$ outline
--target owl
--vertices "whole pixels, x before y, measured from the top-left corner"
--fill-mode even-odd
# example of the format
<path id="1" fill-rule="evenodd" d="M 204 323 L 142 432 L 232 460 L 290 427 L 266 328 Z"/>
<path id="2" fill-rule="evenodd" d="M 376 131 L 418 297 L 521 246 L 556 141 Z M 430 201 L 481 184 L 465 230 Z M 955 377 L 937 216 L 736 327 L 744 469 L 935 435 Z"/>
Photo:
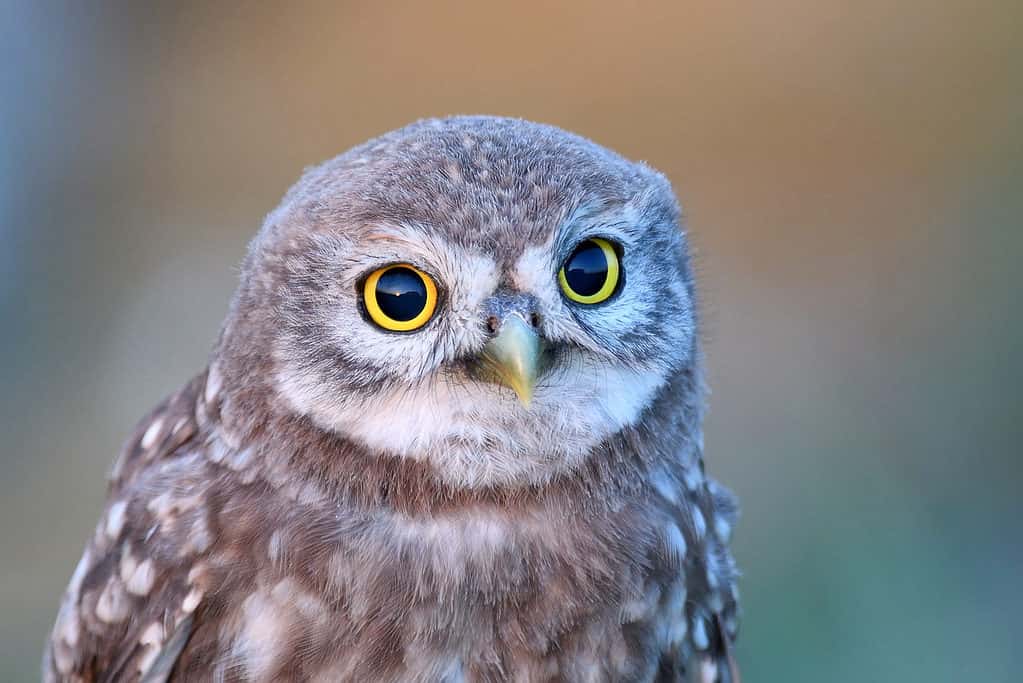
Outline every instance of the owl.
<path id="1" fill-rule="evenodd" d="M 389 682 L 608 681 L 738 681 L 731 650 L 736 633 L 736 567 L 727 545 L 737 511 L 732 494 L 705 475 L 702 454 L 703 383 L 694 280 L 677 202 L 665 177 L 576 135 L 549 126 L 493 116 L 424 120 L 366 143 L 306 172 L 267 219 L 249 247 L 239 285 L 207 368 L 142 420 L 112 468 L 106 508 L 70 580 L 43 659 L 45 681 L 385 681 Z"/>

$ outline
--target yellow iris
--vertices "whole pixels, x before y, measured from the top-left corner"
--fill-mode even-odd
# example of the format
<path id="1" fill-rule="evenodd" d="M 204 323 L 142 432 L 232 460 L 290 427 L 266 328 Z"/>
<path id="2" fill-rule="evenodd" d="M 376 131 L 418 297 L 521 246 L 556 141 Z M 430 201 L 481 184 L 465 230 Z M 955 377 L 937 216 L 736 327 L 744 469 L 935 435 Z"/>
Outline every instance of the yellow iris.
<path id="1" fill-rule="evenodd" d="M 558 278 L 562 291 L 572 301 L 583 304 L 594 304 L 603 302 L 613 295 L 618 285 L 621 272 L 619 258 L 614 246 L 606 240 L 599 238 L 591 238 L 581 242 L 559 271 Z"/>
<path id="2" fill-rule="evenodd" d="M 373 272 L 366 280 L 363 287 L 363 299 L 366 310 L 371 320 L 385 330 L 404 332 L 419 329 L 430 320 L 436 308 L 437 300 L 437 288 L 431 277 L 409 264 L 392 264 Z"/>

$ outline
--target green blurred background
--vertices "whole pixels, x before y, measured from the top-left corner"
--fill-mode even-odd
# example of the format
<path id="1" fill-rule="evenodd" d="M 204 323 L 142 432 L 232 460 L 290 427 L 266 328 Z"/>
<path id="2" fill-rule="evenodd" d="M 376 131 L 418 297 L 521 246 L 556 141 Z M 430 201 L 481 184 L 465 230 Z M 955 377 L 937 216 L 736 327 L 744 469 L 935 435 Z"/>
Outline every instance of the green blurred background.
<path id="1" fill-rule="evenodd" d="M 1023 4 L 1016 2 L 783 2 L 769 3 L 582 3 L 493 5 L 391 2 L 213 9 L 200 2 L 157 6 L 5 3 L 0 8 L 0 409 L 0 681 L 33 681 L 43 641 L 67 579 L 101 509 L 106 469 L 136 419 L 203 365 L 228 301 L 246 242 L 301 170 L 362 140 L 420 117 L 456 113 L 493 113 L 537 119 L 571 129 L 667 172 L 685 207 L 699 262 L 712 396 L 707 438 L 708 468 L 740 494 L 745 512 L 734 545 L 742 567 L 745 614 L 740 654 L 747 681 L 1019 681 L 1023 669 L 1021 500 L 1023 293 L 1018 262 L 1023 256 Z"/>

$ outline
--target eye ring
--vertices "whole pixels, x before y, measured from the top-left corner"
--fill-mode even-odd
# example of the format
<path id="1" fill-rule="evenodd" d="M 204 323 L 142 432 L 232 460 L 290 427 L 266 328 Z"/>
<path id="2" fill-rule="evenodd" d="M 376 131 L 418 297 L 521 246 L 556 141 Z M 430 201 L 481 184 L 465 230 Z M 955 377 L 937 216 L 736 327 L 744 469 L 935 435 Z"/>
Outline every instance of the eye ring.
<path id="1" fill-rule="evenodd" d="M 621 272 L 619 257 L 614 245 L 605 239 L 593 237 L 580 242 L 559 270 L 558 279 L 563 293 L 570 300 L 577 303 L 589 305 L 600 303 L 610 298 L 615 292 L 619 283 Z M 599 266 L 599 261 L 595 264 L 593 259 L 602 256 L 605 268 L 603 281 L 595 280 L 599 275 L 600 270 L 587 272 L 585 266 Z M 586 259 L 589 263 L 580 263 L 578 268 L 573 268 L 574 262 Z M 593 249 L 593 245 L 599 248 L 599 252 Z"/>
<path id="2" fill-rule="evenodd" d="M 363 286 L 363 300 L 366 311 L 372 322 L 386 330 L 400 332 L 414 331 L 424 326 L 432 317 L 435 311 L 438 297 L 436 285 L 430 276 L 408 263 L 396 263 L 379 269 L 370 274 Z M 410 302 L 401 302 L 399 297 L 411 295 Z"/>

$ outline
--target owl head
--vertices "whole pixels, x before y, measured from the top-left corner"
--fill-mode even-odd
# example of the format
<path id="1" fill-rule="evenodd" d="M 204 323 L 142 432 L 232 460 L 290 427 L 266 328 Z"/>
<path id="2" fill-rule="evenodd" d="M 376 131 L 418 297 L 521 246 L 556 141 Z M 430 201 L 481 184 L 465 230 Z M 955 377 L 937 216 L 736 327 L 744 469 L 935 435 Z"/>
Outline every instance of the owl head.
<path id="1" fill-rule="evenodd" d="M 267 220 L 252 244 L 212 368 L 240 419 L 257 402 L 279 418 L 300 420 L 384 456 L 425 461 L 440 480 L 463 488 L 537 484 L 582 464 L 592 450 L 620 431 L 640 425 L 649 413 L 682 410 L 672 378 L 693 371 L 698 357 L 692 279 L 678 205 L 664 176 L 584 139 L 550 126 L 504 118 L 460 117 L 420 122 L 370 141 L 305 173 Z"/>

